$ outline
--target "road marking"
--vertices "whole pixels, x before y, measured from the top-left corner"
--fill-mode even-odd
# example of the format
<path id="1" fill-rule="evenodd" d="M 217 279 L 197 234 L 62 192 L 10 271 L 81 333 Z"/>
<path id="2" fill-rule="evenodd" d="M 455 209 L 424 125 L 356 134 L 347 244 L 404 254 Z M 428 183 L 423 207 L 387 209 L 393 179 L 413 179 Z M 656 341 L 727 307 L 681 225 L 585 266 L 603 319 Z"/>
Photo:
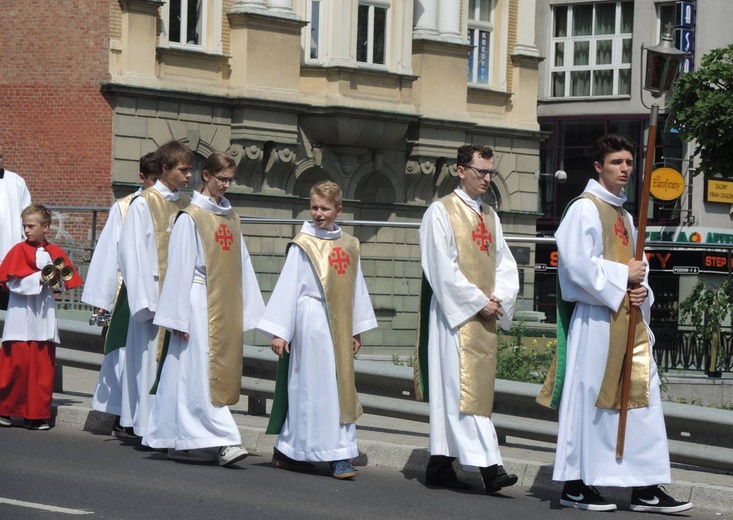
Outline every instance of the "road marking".
<path id="1" fill-rule="evenodd" d="M 0 503 L 3 503 L 16 506 L 37 509 L 53 512 L 56 512 L 73 515 L 80 515 L 93 514 L 95 512 L 76 509 L 71 509 L 48 505 L 28 502 L 4 498 L 0 497 Z"/>

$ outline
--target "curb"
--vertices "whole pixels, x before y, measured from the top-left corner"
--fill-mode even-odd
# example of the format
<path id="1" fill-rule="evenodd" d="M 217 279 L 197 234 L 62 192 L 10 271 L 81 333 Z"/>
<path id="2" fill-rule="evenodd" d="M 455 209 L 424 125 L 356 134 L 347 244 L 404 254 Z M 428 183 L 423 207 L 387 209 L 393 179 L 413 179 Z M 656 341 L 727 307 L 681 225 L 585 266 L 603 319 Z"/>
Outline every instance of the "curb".
<path id="1" fill-rule="evenodd" d="M 359 440 L 359 456 L 353 460 L 356 466 L 368 466 L 388 468 L 400 471 L 408 478 L 421 479 L 428 460 L 427 448 L 370 440 Z M 696 510 L 723 515 L 733 514 L 733 501 L 729 500 L 733 493 L 733 476 L 730 487 L 678 480 L 667 486 L 669 492 L 679 500 L 692 501 Z M 538 494 L 551 494 L 558 497 L 562 490 L 562 484 L 552 480 L 552 464 L 512 458 L 504 458 L 504 464 L 508 472 L 516 474 L 519 478 L 516 486 Z M 98 435 L 107 435 L 112 429 L 113 415 L 78 406 L 53 404 L 52 414 L 56 426 L 78 429 Z M 253 454 L 268 454 L 273 451 L 275 435 L 266 435 L 263 428 L 239 425 L 243 446 Z M 604 498 L 627 509 L 630 496 L 629 489 L 602 487 Z M 461 478 L 472 482 L 478 489 L 482 486 L 480 475 L 476 472 L 468 472 L 458 469 Z"/>

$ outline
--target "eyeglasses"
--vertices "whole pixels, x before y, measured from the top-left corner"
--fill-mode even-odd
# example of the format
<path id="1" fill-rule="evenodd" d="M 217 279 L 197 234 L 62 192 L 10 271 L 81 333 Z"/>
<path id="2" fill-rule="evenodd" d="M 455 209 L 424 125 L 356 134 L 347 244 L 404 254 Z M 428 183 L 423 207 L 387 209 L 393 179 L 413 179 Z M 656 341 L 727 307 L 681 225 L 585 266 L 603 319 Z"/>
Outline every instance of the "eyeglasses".
<path id="1" fill-rule="evenodd" d="M 222 184 L 228 184 L 232 186 L 236 185 L 236 179 L 233 177 L 227 177 L 223 178 L 211 173 L 210 175 Z"/>
<path id="2" fill-rule="evenodd" d="M 498 170 L 494 169 L 482 169 L 476 168 L 470 165 L 462 165 L 464 168 L 468 168 L 472 170 L 481 178 L 488 176 L 494 176 L 498 174 Z"/>

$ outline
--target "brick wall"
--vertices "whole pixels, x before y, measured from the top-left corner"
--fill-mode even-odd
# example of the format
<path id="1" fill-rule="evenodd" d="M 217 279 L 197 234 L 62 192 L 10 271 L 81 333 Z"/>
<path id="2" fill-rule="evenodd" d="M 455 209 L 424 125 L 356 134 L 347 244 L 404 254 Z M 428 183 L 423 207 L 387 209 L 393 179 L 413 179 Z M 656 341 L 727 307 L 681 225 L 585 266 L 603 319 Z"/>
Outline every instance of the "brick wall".
<path id="1" fill-rule="evenodd" d="M 0 141 L 4 146 L 6 167 L 19 173 L 25 178 L 34 201 L 51 205 L 109 205 L 113 199 L 110 185 L 112 122 L 112 110 L 100 92 L 100 82 L 109 79 L 109 4 L 98 0 L 65 0 L 40 4 L 33 2 L 4 2 L 0 19 Z"/>

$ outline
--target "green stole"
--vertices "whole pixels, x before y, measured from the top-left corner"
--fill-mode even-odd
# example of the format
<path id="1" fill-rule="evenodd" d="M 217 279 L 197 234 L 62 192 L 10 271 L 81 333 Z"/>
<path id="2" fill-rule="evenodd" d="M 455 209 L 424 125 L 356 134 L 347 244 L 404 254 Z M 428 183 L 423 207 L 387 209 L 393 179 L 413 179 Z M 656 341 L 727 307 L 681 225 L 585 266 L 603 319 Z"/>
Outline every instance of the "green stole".
<path id="1" fill-rule="evenodd" d="M 353 320 L 355 293 L 355 286 L 360 250 L 359 240 L 348 234 L 343 232 L 340 238 L 334 240 L 324 239 L 300 232 L 291 242 L 288 247 L 294 244 L 301 248 L 306 254 L 320 283 L 326 305 L 335 358 L 337 383 L 339 394 L 340 424 L 352 424 L 362 415 L 363 411 L 356 392 L 353 356 Z M 281 430 L 287 414 L 287 388 L 289 357 L 288 353 L 284 353 L 279 362 L 276 383 L 275 397 L 267 430 L 267 434 L 278 434 Z"/>
<path id="2" fill-rule="evenodd" d="M 108 354 L 114 350 L 125 346 L 127 340 L 127 336 L 130 314 L 127 296 L 127 291 L 124 285 L 121 274 L 118 273 L 118 287 L 114 306 L 111 313 L 110 324 L 103 333 L 105 335 L 104 354 Z M 117 200 L 121 216 L 121 221 L 124 222 L 127 212 L 132 201 L 138 194 L 132 193 Z"/>
<path id="3" fill-rule="evenodd" d="M 497 349 L 496 319 L 485 320 L 477 314 L 459 326 L 460 380 L 460 411 L 465 414 L 491 417 L 493 408 Z M 493 210 L 487 205 L 482 205 L 483 217 L 475 212 L 454 192 L 440 199 L 445 208 L 454 234 L 458 257 L 459 269 L 469 282 L 475 285 L 488 297 L 493 293 L 495 283 L 496 261 L 495 222 Z M 416 395 L 418 400 L 429 401 L 428 358 L 429 303 L 433 292 L 423 274 L 420 310 L 415 369 Z"/>
<path id="4" fill-rule="evenodd" d="M 630 299 L 626 294 L 618 310 L 611 312 L 609 342 L 609 347 L 604 376 L 595 406 L 604 409 L 620 409 L 621 385 L 629 322 Z M 603 258 L 608 260 L 626 264 L 634 255 L 631 235 L 627 230 L 627 222 L 620 207 L 614 206 L 587 192 L 580 196 L 589 199 L 597 208 L 601 222 L 603 239 Z M 536 399 L 539 404 L 555 409 L 559 407 L 564 382 L 567 339 L 571 318 L 575 304 L 563 301 L 561 293 L 558 289 L 558 349 L 540 393 Z M 636 312 L 635 341 L 632 358 L 632 366 L 629 408 L 647 407 L 649 403 L 649 386 L 650 360 L 648 335 L 642 312 Z M 568 206 L 576 201 L 579 197 L 572 201 Z"/>

